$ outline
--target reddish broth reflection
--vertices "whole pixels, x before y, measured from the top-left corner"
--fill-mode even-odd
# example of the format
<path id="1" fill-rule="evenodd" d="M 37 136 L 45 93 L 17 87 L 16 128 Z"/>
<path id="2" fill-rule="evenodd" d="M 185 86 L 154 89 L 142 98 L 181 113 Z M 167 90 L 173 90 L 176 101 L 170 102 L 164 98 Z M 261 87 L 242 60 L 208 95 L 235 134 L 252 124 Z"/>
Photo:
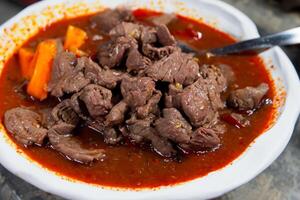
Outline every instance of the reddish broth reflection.
<path id="1" fill-rule="evenodd" d="M 95 132 L 87 128 L 77 129 L 76 134 L 84 143 L 88 147 L 99 147 L 105 149 L 107 155 L 105 160 L 96 162 L 89 165 L 84 165 L 73 162 L 66 159 L 60 154 L 49 147 L 47 148 L 42 148 L 35 146 L 29 148 L 25 148 L 19 145 L 18 147 L 28 155 L 32 160 L 36 161 L 46 168 L 75 179 L 89 183 L 115 187 L 136 188 L 154 187 L 179 183 L 203 176 L 213 171 L 221 168 L 227 165 L 244 152 L 247 147 L 267 128 L 274 115 L 274 107 L 271 105 L 266 105 L 249 117 L 251 125 L 248 127 L 239 129 L 234 126 L 227 124 L 227 132 L 221 136 L 222 144 L 217 151 L 200 154 L 192 154 L 184 156 L 180 162 L 165 159 L 155 154 L 146 148 L 141 148 L 125 142 L 123 145 L 115 146 L 111 146 L 104 144 L 102 136 Z M 209 58 L 203 57 L 199 58 L 199 64 L 226 64 L 232 67 L 237 77 L 236 82 L 232 87 L 236 87 L 255 86 L 263 82 L 268 83 L 271 88 L 266 97 L 273 100 L 275 93 L 274 85 L 261 59 L 257 56 L 226 56 L 224 57 L 213 57 Z M 236 41 L 232 37 L 205 24 L 180 16 L 168 26 L 170 30 L 177 38 L 186 42 L 199 50 L 218 47 L 230 44 Z M 27 98 L 15 92 L 19 89 L 22 83 L 17 56 L 13 56 L 7 63 L 2 73 L 0 81 L 0 115 L 2 120 L 5 111 L 9 109 L 20 105 L 33 107 L 38 109 L 45 108 L 55 105 L 56 100 L 50 99 L 41 103 Z M 87 52 L 91 55 L 95 53 L 98 45 L 106 40 L 92 40 L 94 34 L 93 30 L 89 27 L 89 16 L 68 20 L 64 20 L 53 24 L 40 31 L 37 35 L 29 40 L 25 46 L 30 47 L 34 47 L 38 42 L 47 38 L 61 37 L 65 34 L 67 26 L 71 24 L 82 28 L 87 31 L 90 38 L 83 48 Z M 160 14 L 145 10 L 136 10 L 134 13 L 138 20 L 148 23 L 146 18 Z M 197 39 L 198 32 L 202 34 Z M 226 93 L 222 96 L 225 100 Z"/>

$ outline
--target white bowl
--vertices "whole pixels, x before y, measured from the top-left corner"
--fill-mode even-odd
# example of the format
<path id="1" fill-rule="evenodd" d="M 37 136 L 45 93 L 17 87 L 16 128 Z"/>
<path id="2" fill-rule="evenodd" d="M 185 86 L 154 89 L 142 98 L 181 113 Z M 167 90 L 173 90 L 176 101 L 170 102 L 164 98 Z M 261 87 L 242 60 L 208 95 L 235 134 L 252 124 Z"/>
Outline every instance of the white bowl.
<path id="1" fill-rule="evenodd" d="M 205 199 L 219 196 L 247 182 L 256 176 L 273 162 L 285 148 L 292 134 L 295 122 L 299 114 L 300 106 L 300 83 L 296 72 L 291 62 L 280 48 L 275 48 L 266 52 L 262 56 L 275 82 L 277 93 L 277 98 L 275 102 L 277 106 L 278 116 L 272 127 L 256 139 L 254 143 L 238 158 L 231 164 L 204 177 L 173 186 L 161 187 L 155 190 L 147 189 L 138 191 L 132 190 L 120 190 L 88 184 L 57 175 L 31 160 L 23 153 L 18 151 L 15 145 L 10 141 L 1 124 L 0 145 L 0 161 L 3 166 L 16 175 L 43 190 L 69 199 L 169 199 Z M 2 71 L 4 63 L 24 41 L 37 32 L 39 28 L 65 17 L 72 17 L 94 12 L 100 10 L 104 7 L 115 7 L 121 5 L 129 6 L 134 8 L 141 7 L 161 11 L 178 13 L 192 18 L 201 19 L 230 34 L 239 39 L 248 39 L 258 36 L 257 28 L 249 18 L 236 9 L 220 1 L 206 0 L 154 0 L 150 1 L 144 0 L 130 0 L 126 1 L 118 0 L 86 0 L 82 1 L 54 0 L 45 0 L 27 8 L 0 27 L 0 70 Z"/>

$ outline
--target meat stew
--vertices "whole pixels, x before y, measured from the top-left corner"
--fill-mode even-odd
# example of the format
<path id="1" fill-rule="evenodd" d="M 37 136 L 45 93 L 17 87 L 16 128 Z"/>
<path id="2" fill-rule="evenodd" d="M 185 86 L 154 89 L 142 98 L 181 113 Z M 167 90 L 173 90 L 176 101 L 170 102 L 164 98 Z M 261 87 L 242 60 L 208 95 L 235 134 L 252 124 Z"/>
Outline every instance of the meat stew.
<path id="1" fill-rule="evenodd" d="M 255 138 L 264 131 L 275 113 L 271 103 L 274 96 L 274 88 L 268 73 L 259 57 L 255 56 L 234 56 L 216 57 L 204 56 L 198 57 L 183 52 L 176 44 L 177 40 L 183 41 L 201 50 L 226 45 L 234 42 L 233 38 L 206 25 L 180 16 L 170 15 L 143 10 L 130 11 L 121 9 L 105 11 L 96 15 L 58 22 L 48 27 L 25 44 L 24 48 L 35 49 L 30 66 L 35 65 L 33 73 L 29 73 L 29 79 L 21 75 L 22 64 L 17 57 L 11 57 L 1 76 L 0 97 L 5 100 L 0 105 L 5 127 L 22 150 L 32 158 L 44 166 L 62 174 L 87 182 L 120 187 L 152 187 L 177 183 L 199 177 L 224 166 L 240 155 Z M 69 48 L 65 47 L 70 25 L 78 29 L 84 41 L 80 47 Z M 48 78 L 43 79 L 47 85 L 45 94 L 43 85 L 39 89 L 34 77 L 39 71 L 39 58 L 44 60 L 44 66 L 48 64 L 51 70 Z M 43 41 L 49 41 L 55 48 L 53 59 L 48 59 L 51 55 L 42 57 Z"/>

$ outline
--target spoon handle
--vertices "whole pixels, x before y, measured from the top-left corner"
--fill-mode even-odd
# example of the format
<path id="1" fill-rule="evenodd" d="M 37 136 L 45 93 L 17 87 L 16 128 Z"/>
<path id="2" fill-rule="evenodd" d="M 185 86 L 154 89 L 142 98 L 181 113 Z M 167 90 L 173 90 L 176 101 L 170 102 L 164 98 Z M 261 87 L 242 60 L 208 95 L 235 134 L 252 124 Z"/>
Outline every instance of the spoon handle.
<path id="1" fill-rule="evenodd" d="M 275 46 L 284 46 L 291 45 L 300 44 L 300 27 L 297 27 L 292 29 L 277 33 L 257 38 L 244 41 L 236 43 L 232 45 L 226 46 L 222 48 L 217 48 L 209 50 L 209 52 L 215 55 L 223 55 L 228 54 L 241 53 L 249 51 L 253 52 L 260 52 L 269 48 L 271 48 Z"/>

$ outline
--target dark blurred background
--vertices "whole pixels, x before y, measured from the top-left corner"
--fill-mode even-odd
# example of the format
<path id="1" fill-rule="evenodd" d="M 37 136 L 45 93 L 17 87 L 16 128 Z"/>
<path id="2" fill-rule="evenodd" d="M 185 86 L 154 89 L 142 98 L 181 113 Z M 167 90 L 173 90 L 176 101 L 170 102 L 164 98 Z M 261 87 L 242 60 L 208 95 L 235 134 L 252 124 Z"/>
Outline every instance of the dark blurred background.
<path id="1" fill-rule="evenodd" d="M 300 200 L 300 124 L 298 119 L 293 136 L 286 149 L 276 161 L 267 169 L 253 180 L 237 189 L 217 199 L 220 200 L 293 200 Z M 282 31 L 287 29 L 300 26 L 300 0 L 223 0 L 239 9 L 251 18 L 256 24 L 261 35 Z M 0 165 L 0 200 L 62 200 L 61 198 L 44 192 L 33 186 L 25 182 L 9 172 Z M 37 0 L 0 0 L 0 25 L 20 11 L 26 6 Z M 296 46 L 283 48 L 292 61 L 299 75 L 300 73 L 300 45 Z"/>

